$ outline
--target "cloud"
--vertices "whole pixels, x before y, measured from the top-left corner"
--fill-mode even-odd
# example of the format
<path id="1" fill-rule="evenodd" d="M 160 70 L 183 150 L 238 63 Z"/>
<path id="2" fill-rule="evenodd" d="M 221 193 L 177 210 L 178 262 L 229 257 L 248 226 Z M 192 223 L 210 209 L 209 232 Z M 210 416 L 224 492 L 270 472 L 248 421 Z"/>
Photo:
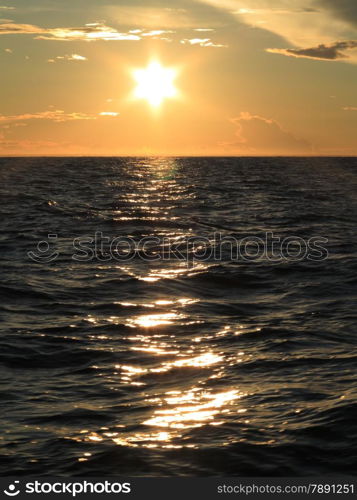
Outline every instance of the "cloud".
<path id="1" fill-rule="evenodd" d="M 142 30 L 134 30 L 127 32 L 121 32 L 102 23 L 89 23 L 81 27 L 45 28 L 29 24 L 5 23 L 0 23 L 0 35 L 21 34 L 29 35 L 31 34 L 36 35 L 34 39 L 45 40 L 70 41 L 96 41 L 100 40 L 109 41 L 138 41 L 146 37 L 150 38 L 160 38 L 163 34 L 172 33 L 172 31 L 162 30 L 152 30 L 148 31 Z"/>
<path id="2" fill-rule="evenodd" d="M 48 120 L 59 123 L 70 121 L 79 120 L 93 120 L 97 118 L 93 115 L 89 115 L 84 113 L 73 112 L 71 113 L 67 113 L 62 110 L 50 110 L 48 111 L 39 112 L 33 113 L 29 113 L 18 115 L 0 115 L 0 122 L 5 123 L 17 122 L 33 120 Z"/>
<path id="3" fill-rule="evenodd" d="M 214 43 L 211 39 L 207 38 L 195 38 L 191 39 L 184 39 L 180 41 L 181 44 L 198 45 L 202 47 L 213 47 L 220 48 L 227 47 L 227 45 L 218 44 Z"/>
<path id="4" fill-rule="evenodd" d="M 342 108 L 344 111 L 357 111 L 357 107 L 350 106 L 347 106 Z"/>
<path id="5" fill-rule="evenodd" d="M 287 5 L 284 7 L 278 8 L 280 7 L 272 7 L 270 3 L 270 6 L 265 7 L 261 8 L 240 8 L 234 12 L 235 14 L 244 15 L 248 14 L 257 16 L 261 15 L 272 14 L 270 13 L 279 14 L 305 13 L 315 13 L 320 11 L 312 7 L 308 7 L 310 8 L 295 6 L 297 7 L 291 7 Z M 264 1 L 263 4 L 264 6 Z"/>
<path id="6" fill-rule="evenodd" d="M 169 30 L 153 30 L 145 32 L 141 30 L 133 30 L 136 32 L 140 31 L 141 35 L 141 36 L 145 37 L 149 36 L 150 37 L 155 37 L 160 36 L 164 34 L 174 33 L 173 31 Z"/>
<path id="7" fill-rule="evenodd" d="M 105 24 L 93 23 L 92 24 L 88 24 L 83 27 L 75 28 L 57 28 L 45 30 L 42 30 L 36 39 L 49 40 L 72 41 L 80 40 L 89 41 L 103 40 L 106 41 L 114 40 L 125 41 L 123 40 L 132 41 L 140 40 L 140 36 L 129 33 L 123 33 L 119 32 L 113 28 L 107 27 Z"/>
<path id="8" fill-rule="evenodd" d="M 19 126 L 22 122 L 26 122 L 32 120 L 48 120 L 57 123 L 61 123 L 70 121 L 81 120 L 96 120 L 98 116 L 105 117 L 116 117 L 120 115 L 120 113 L 107 111 L 101 112 L 98 115 L 88 114 L 77 112 L 66 113 L 65 111 L 61 110 L 50 110 L 46 111 L 32 113 L 28 113 L 17 115 L 0 115 L 0 123 L 7 124 L 2 126 L 2 128 L 7 127 L 9 123 L 13 126 Z"/>
<path id="9" fill-rule="evenodd" d="M 9 48 L 5 48 L 4 51 L 8 53 L 13 53 L 13 50 Z"/>
<path id="10" fill-rule="evenodd" d="M 341 41 L 330 45 L 321 44 L 315 47 L 308 48 L 286 49 L 267 49 L 266 48 L 267 52 L 281 54 L 286 56 L 290 56 L 298 58 L 303 58 L 323 60 L 333 61 L 347 58 L 350 56 L 344 51 L 357 48 L 357 41 Z"/>
<path id="11" fill-rule="evenodd" d="M 7 10 L 5 11 L 11 10 L 15 10 L 15 7 L 11 6 L 0 6 L 0 10 Z"/>
<path id="12" fill-rule="evenodd" d="M 120 32 L 102 23 L 89 23 L 82 27 L 56 28 L 42 28 L 35 25 L 27 24 L 5 23 L 0 23 L 0 34 L 7 35 L 14 34 L 35 35 L 34 39 L 41 40 L 72 41 L 96 41 L 100 40 L 109 41 L 138 41 L 148 39 L 156 39 L 172 43 L 172 39 L 165 35 L 177 33 L 175 31 L 160 29 L 151 30 L 139 29 L 132 29 L 127 32 Z M 198 45 L 202 47 L 209 47 L 220 48 L 228 46 L 213 41 L 209 38 L 190 38 L 178 39 L 182 44 L 193 45 Z M 57 60 L 78 61 L 85 61 L 79 55 L 73 54 L 48 59 L 48 63 L 53 63 Z M 215 31 L 211 28 L 196 28 L 195 31 Z"/>
<path id="13" fill-rule="evenodd" d="M 135 41 L 140 40 L 140 36 L 130 33 L 123 33 L 119 32 L 113 28 L 107 27 L 106 25 L 98 23 L 90 23 L 92 24 L 87 24 L 83 27 L 73 28 L 57 28 L 45 30 L 42 30 L 36 39 L 49 40 L 74 41 L 79 40 L 89 41 L 104 40 L 104 41 L 117 40 L 124 41 L 122 40 Z"/>
<path id="14" fill-rule="evenodd" d="M 237 140 L 233 143 L 227 145 L 242 154 L 267 154 L 276 155 L 311 154 L 312 150 L 312 146 L 308 141 L 296 137 L 291 133 L 283 129 L 277 121 L 247 112 L 243 112 L 237 117 L 230 121 L 237 126 L 236 134 Z"/>
<path id="15" fill-rule="evenodd" d="M 351 29 L 351 24 L 357 25 L 357 0 L 203 0 L 206 2 L 227 11 L 234 13 L 238 21 L 252 27 L 267 31 L 279 36 L 281 40 L 274 52 L 294 56 L 293 52 L 289 53 L 285 47 L 301 50 L 305 47 L 314 49 L 323 46 L 330 48 L 339 40 L 349 40 L 354 39 L 354 33 Z M 346 57 L 336 57 L 334 60 L 343 59 L 350 63 L 357 63 L 357 54 L 352 53 Z M 320 51 L 323 59 L 333 60 L 331 57 L 326 57 L 322 47 Z M 306 55 L 314 59 L 320 58 L 315 56 L 316 50 Z M 343 46 L 336 51 L 344 53 Z M 304 54 L 297 54 L 296 57 L 304 57 Z M 333 54 L 333 46 L 329 54 Z"/>
<path id="16" fill-rule="evenodd" d="M 71 55 L 57 56 L 55 58 L 49 59 L 48 60 L 49 63 L 53 63 L 57 61 L 57 60 L 61 61 L 65 60 L 66 61 L 85 61 L 89 60 L 85 57 L 77 54 L 69 54 Z"/>
<path id="17" fill-rule="evenodd" d="M 1 23 L 0 26 L 0 35 L 17 34 L 37 34 L 43 31 L 42 30 L 42 29 L 36 26 L 35 26 L 28 24 L 6 23 Z"/>
<path id="18" fill-rule="evenodd" d="M 100 112 L 99 115 L 103 117 L 116 117 L 120 115 L 120 113 L 116 112 L 111 112 L 107 111 L 105 112 Z"/>

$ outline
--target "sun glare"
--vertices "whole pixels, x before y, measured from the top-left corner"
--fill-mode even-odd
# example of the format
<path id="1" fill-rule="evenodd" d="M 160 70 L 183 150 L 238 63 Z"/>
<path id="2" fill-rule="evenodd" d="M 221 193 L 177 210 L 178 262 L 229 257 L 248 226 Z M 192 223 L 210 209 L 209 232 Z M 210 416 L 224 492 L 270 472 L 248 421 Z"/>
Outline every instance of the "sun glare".
<path id="1" fill-rule="evenodd" d="M 165 99 L 169 98 L 173 98 L 177 96 L 178 92 L 174 84 L 174 82 L 177 76 L 177 71 L 172 68 L 165 68 L 157 61 L 152 61 L 145 69 L 138 69 L 133 72 L 133 76 L 137 84 L 137 86 L 134 92 L 134 97 L 137 99 L 145 99 L 152 107 L 157 108 L 162 104 Z"/>

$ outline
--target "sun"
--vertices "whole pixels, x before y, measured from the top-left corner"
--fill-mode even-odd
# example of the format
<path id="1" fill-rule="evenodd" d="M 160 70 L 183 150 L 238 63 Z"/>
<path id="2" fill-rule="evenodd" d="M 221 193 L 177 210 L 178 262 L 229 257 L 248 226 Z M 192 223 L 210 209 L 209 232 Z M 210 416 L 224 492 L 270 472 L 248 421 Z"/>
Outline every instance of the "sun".
<path id="1" fill-rule="evenodd" d="M 133 76 L 137 84 L 137 86 L 134 92 L 134 97 L 137 99 L 144 99 L 154 108 L 159 108 L 165 99 L 177 97 L 178 91 L 174 83 L 177 76 L 177 71 L 173 68 L 165 68 L 157 61 L 152 61 L 146 68 L 142 69 L 133 70 Z"/>

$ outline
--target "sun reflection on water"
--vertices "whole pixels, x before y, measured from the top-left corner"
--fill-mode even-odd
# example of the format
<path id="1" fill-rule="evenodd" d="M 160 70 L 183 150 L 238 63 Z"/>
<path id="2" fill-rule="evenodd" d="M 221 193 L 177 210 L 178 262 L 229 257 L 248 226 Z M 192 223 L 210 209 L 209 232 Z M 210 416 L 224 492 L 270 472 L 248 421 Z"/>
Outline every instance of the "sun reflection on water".
<path id="1" fill-rule="evenodd" d="M 238 416 L 246 411 L 241 401 L 245 394 L 235 387 L 226 382 L 227 369 L 242 360 L 246 353 L 238 350 L 230 354 L 224 350 L 224 337 L 242 335 L 246 328 L 237 324 L 219 324 L 213 329 L 203 323 L 200 311 L 191 306 L 201 301 L 191 296 L 179 297 L 156 293 L 154 289 L 162 284 L 157 282 L 167 279 L 181 279 L 207 270 L 208 264 L 198 263 L 190 265 L 176 262 L 174 266 L 170 263 L 164 268 L 134 269 L 129 266 L 119 268 L 137 280 L 147 282 L 147 287 L 154 290 L 154 295 L 148 298 L 148 294 L 116 302 L 119 311 L 118 316 L 110 318 L 113 323 L 130 327 L 123 338 L 126 342 L 126 356 L 118 359 L 115 365 L 111 365 L 110 384 L 118 390 L 124 390 L 129 386 L 133 399 L 125 402 L 126 409 L 120 415 L 121 420 L 110 429 L 90 430 L 80 438 L 98 448 L 103 441 L 109 441 L 124 447 L 167 449 L 196 448 L 202 447 L 212 426 L 221 426 L 222 437 L 218 437 L 222 445 L 227 444 L 223 425 L 236 420 Z M 88 321 L 98 325 L 98 319 L 89 315 Z M 151 189 L 149 193 L 155 193 L 156 189 Z M 139 411 L 130 412 L 133 407 Z"/>
<path id="2" fill-rule="evenodd" d="M 182 429 L 202 426 L 207 421 L 213 421 L 225 405 L 240 397 L 242 397 L 234 390 L 216 394 L 212 394 L 204 392 L 200 393 L 191 389 L 189 393 L 179 393 L 173 397 L 166 398 L 166 403 L 175 407 L 162 410 L 157 410 L 152 417 L 144 422 L 144 425 L 177 429 Z"/>
<path id="3" fill-rule="evenodd" d="M 144 348 L 133 348 L 133 350 L 140 350 L 160 355 L 174 355 L 182 357 L 182 359 L 177 359 L 159 364 L 159 365 L 146 368 L 140 366 L 124 365 L 116 365 L 115 368 L 122 371 L 121 379 L 131 383 L 134 378 L 145 374 L 164 373 L 176 368 L 208 368 L 223 362 L 223 358 L 221 355 L 209 352 L 191 357 L 184 357 L 179 350 L 165 350 L 166 344 L 161 344 L 161 346 L 155 346 Z"/>
<path id="4" fill-rule="evenodd" d="M 194 430 L 214 426 L 223 426 L 226 422 L 234 421 L 247 410 L 242 405 L 241 399 L 246 395 L 235 387 L 225 385 L 217 390 L 216 381 L 220 379 L 222 383 L 228 367 L 240 362 L 245 354 L 242 350 L 230 355 L 219 349 L 217 344 L 211 344 L 211 348 L 196 341 L 196 337 L 176 337 L 165 330 L 161 331 L 155 328 L 182 320 L 186 316 L 175 311 L 175 307 L 185 307 L 191 304 L 194 299 L 186 298 L 173 300 L 161 298 L 149 303 L 156 308 L 167 308 L 168 312 L 131 317 L 131 327 L 136 328 L 145 328 L 148 332 L 126 337 L 132 344 L 129 350 L 143 352 L 143 358 L 137 358 L 135 362 L 116 364 L 111 380 L 115 385 L 115 377 L 119 384 L 132 386 L 133 390 L 140 391 L 140 397 L 151 414 L 135 414 L 134 418 L 126 416 L 123 422 L 109 429 L 86 431 L 83 437 L 77 439 L 96 445 L 109 440 L 119 446 L 152 449 L 165 449 L 198 448 L 205 446 L 206 434 L 202 434 L 198 440 Z M 235 335 L 238 327 L 226 326 L 211 335 L 215 340 L 227 335 Z M 173 390 L 160 391 L 171 379 L 173 384 Z M 224 431 L 220 440 L 222 446 L 227 444 Z M 128 307 L 144 305 L 129 303 Z M 132 403 L 127 403 L 129 412 Z M 165 385 L 161 386 L 161 375 Z"/>
<path id="5" fill-rule="evenodd" d="M 205 272 L 209 267 L 213 267 L 214 264 L 208 265 L 210 264 L 199 262 L 192 262 L 189 264 L 184 261 L 176 263 L 175 267 L 153 268 L 148 271 L 141 273 L 128 266 L 121 266 L 120 269 L 129 276 L 137 279 L 137 280 L 151 283 L 155 283 L 164 279 L 174 279 L 185 276 L 189 277 L 199 273 Z M 171 236 L 170 236 L 172 243 L 175 239 Z"/>
<path id="6" fill-rule="evenodd" d="M 189 442 L 183 442 L 183 434 L 206 425 L 218 426 L 223 424 L 227 415 L 234 410 L 233 404 L 244 396 L 236 390 L 229 390 L 218 393 L 214 393 L 194 387 L 186 391 L 170 391 L 157 401 L 158 405 L 164 407 L 155 410 L 151 417 L 140 424 L 149 428 L 159 429 L 157 431 L 145 430 L 141 432 L 130 433 L 120 432 L 112 439 L 117 445 L 133 447 L 158 448 L 178 448 L 189 447 L 193 448 L 198 446 Z M 238 412 L 245 412 L 242 407 Z"/>

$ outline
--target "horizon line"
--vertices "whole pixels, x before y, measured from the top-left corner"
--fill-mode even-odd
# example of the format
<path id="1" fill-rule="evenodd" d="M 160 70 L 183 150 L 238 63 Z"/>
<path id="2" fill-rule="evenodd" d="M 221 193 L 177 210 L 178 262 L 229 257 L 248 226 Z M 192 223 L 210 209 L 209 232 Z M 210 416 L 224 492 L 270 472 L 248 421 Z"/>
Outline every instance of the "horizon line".
<path id="1" fill-rule="evenodd" d="M 11 154 L 6 155 L 0 154 L 0 159 L 9 158 L 154 158 L 152 157 L 161 158 L 357 158 L 357 153 L 355 154 L 329 154 L 307 155 L 288 155 L 270 154 L 262 155 L 264 154 L 238 155 L 210 155 L 188 154 L 184 155 L 176 154 L 172 154 L 168 155 L 164 154 L 100 154 L 96 155 L 86 154 Z"/>

